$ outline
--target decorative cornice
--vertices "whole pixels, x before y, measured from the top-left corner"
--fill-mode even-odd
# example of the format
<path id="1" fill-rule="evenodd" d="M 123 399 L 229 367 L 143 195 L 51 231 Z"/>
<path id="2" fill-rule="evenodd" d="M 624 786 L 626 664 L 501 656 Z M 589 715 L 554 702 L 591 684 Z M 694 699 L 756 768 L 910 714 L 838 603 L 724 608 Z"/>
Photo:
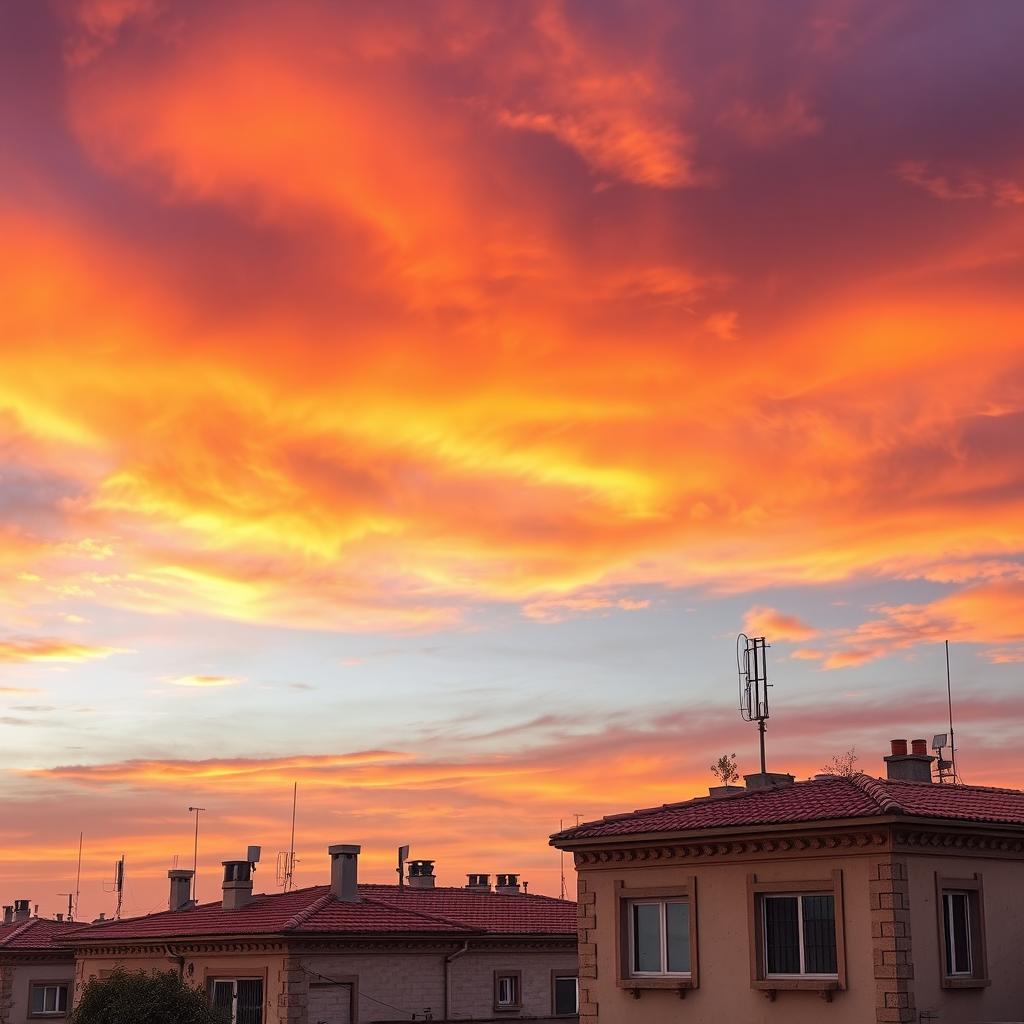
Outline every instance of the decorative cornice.
<path id="1" fill-rule="evenodd" d="M 949 831 L 938 829 L 898 830 L 894 836 L 897 846 L 911 850 L 918 850 L 932 852 L 958 852 L 965 851 L 1000 856 L 1021 857 L 1024 853 L 1024 838 Z"/>
<path id="2" fill-rule="evenodd" d="M 843 833 L 780 836 L 700 843 L 652 845 L 611 849 L 576 851 L 574 857 L 577 868 L 605 864 L 640 863 L 661 863 L 672 861 L 724 858 L 744 858 L 770 855 L 822 852 L 855 852 L 861 850 L 875 850 L 886 846 L 890 838 L 886 830 L 874 830 Z"/>

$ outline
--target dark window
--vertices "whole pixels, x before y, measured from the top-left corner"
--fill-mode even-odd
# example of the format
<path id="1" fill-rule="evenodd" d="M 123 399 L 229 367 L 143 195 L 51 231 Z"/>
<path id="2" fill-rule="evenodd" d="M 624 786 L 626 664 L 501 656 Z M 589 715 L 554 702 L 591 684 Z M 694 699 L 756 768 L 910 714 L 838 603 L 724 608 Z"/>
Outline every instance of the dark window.
<path id="1" fill-rule="evenodd" d="M 30 996 L 30 1013 L 34 1016 L 60 1016 L 67 1014 L 69 985 L 59 983 L 49 984 L 41 983 L 31 985 Z"/>
<path id="2" fill-rule="evenodd" d="M 687 900 L 653 900 L 632 902 L 630 918 L 631 940 L 631 975 L 689 974 L 691 969 L 689 904 Z"/>
<path id="3" fill-rule="evenodd" d="M 262 1024 L 263 984 L 262 979 L 215 979 L 211 986 L 211 1001 L 214 1007 L 219 1010 L 225 1024 Z"/>
<path id="4" fill-rule="evenodd" d="M 520 975 L 516 972 L 506 974 L 497 974 L 495 982 L 495 1002 L 497 1007 L 502 1009 L 517 1008 L 521 1006 L 520 989 Z"/>
<path id="5" fill-rule="evenodd" d="M 943 910 L 946 972 L 947 976 L 973 976 L 973 966 L 971 942 L 971 921 L 970 894 L 966 892 L 944 892 L 943 897 Z"/>
<path id="6" fill-rule="evenodd" d="M 554 977 L 554 1005 L 553 1010 L 556 1015 L 573 1015 L 578 1013 L 578 980 L 576 976 Z"/>
<path id="7" fill-rule="evenodd" d="M 802 895 L 765 895 L 762 900 L 762 916 L 765 944 L 764 959 L 767 976 L 790 975 L 835 975 L 837 971 L 835 924 L 835 901 L 833 895 Z"/>

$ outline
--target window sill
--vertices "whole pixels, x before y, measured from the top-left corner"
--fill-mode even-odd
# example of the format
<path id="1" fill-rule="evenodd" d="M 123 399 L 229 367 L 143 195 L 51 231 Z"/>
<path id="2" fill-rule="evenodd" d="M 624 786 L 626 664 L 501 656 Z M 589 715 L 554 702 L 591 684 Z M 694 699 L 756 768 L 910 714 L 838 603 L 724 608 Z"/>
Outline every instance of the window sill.
<path id="1" fill-rule="evenodd" d="M 838 991 L 843 991 L 838 978 L 779 978 L 777 979 L 760 979 L 751 982 L 751 987 L 755 990 L 762 991 L 770 1001 L 774 1001 L 777 992 L 784 991 L 799 991 L 816 992 L 826 1001 L 831 1002 L 833 994 Z"/>
<path id="2" fill-rule="evenodd" d="M 944 989 L 975 989 L 987 987 L 991 985 L 991 980 L 988 978 L 954 977 L 941 978 L 940 987 Z"/>
<path id="3" fill-rule="evenodd" d="M 495 1013 L 517 1012 L 523 1010 L 522 1004 L 510 1005 L 495 1006 L 493 1009 Z"/>
<path id="4" fill-rule="evenodd" d="M 630 992 L 636 1000 L 641 998 L 643 990 L 654 990 L 673 991 L 677 992 L 680 998 L 685 998 L 686 992 L 697 988 L 691 976 L 680 976 L 673 978 L 667 977 L 661 978 L 643 977 L 621 978 L 616 980 L 616 986 Z"/>

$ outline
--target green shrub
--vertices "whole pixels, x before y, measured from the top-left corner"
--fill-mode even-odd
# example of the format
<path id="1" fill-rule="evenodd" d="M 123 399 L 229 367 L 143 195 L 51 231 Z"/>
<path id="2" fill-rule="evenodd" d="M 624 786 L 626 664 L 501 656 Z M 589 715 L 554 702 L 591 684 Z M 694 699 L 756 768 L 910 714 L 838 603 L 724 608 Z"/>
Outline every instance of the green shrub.
<path id="1" fill-rule="evenodd" d="M 223 1024 L 223 1018 L 212 1008 L 203 992 L 184 983 L 176 971 L 159 972 L 127 971 L 117 968 L 107 978 L 90 980 L 81 993 L 70 1019 L 70 1024 Z"/>

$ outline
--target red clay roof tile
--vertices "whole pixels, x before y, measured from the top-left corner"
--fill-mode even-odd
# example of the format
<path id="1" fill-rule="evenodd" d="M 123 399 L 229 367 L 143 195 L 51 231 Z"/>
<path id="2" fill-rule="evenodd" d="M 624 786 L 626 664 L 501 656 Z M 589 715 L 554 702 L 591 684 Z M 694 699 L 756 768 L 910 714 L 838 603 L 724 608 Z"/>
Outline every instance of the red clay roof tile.
<path id="1" fill-rule="evenodd" d="M 680 832 L 892 815 L 892 814 L 1000 824 L 1024 825 L 1024 791 L 884 780 L 857 774 L 851 778 L 831 777 L 796 783 L 780 789 L 746 791 L 717 798 L 704 797 L 654 808 L 610 815 L 555 834 L 550 841 L 557 846 L 572 840 L 666 832 Z"/>

